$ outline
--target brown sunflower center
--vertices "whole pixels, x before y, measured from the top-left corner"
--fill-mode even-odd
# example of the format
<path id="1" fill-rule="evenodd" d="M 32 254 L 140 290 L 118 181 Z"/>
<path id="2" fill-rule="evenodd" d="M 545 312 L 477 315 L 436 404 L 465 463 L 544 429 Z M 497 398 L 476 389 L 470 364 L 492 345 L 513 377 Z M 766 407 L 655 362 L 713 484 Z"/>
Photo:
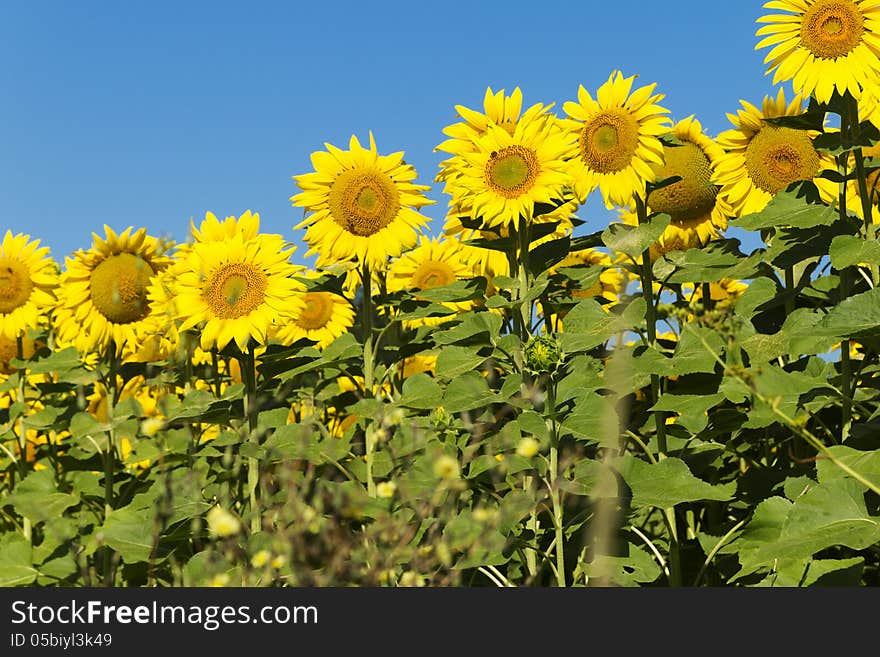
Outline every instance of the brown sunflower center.
<path id="1" fill-rule="evenodd" d="M 814 147 L 807 131 L 781 127 L 765 126 L 751 140 L 745 151 L 745 166 L 749 176 L 757 188 L 774 195 L 796 181 L 810 180 L 818 174 L 821 166 L 819 156 Z"/>
<path id="2" fill-rule="evenodd" d="M 680 146 L 664 146 L 664 165 L 654 167 L 658 180 L 680 175 L 680 180 L 651 193 L 649 200 L 652 210 L 669 214 L 674 221 L 685 221 L 705 215 L 711 211 L 715 204 L 718 188 L 711 183 L 712 173 L 711 162 L 702 149 L 692 142 L 685 142 Z"/>
<path id="3" fill-rule="evenodd" d="M 853 0 L 818 0 L 805 11 L 801 23 L 800 37 L 802 45 L 818 58 L 833 59 L 847 55 L 861 43 L 865 30 L 863 14 Z"/>
<path id="4" fill-rule="evenodd" d="M 30 271 L 26 264 L 16 259 L 1 257 L 0 262 L 0 313 L 7 314 L 26 303 L 29 299 L 34 286 L 30 276 Z"/>
<path id="5" fill-rule="evenodd" d="M 450 265 L 442 261 L 428 260 L 419 265 L 419 266 L 413 274 L 411 280 L 411 287 L 418 289 L 423 290 L 446 286 L 452 283 L 457 279 L 454 271 Z"/>
<path id="6" fill-rule="evenodd" d="M 519 145 L 511 145 L 492 152 L 485 169 L 485 180 L 489 188 L 498 194 L 506 198 L 516 198 L 528 192 L 532 187 L 540 171 L 540 167 L 536 153 L 532 149 Z"/>
<path id="7" fill-rule="evenodd" d="M 247 263 L 233 262 L 221 266 L 213 275 L 203 293 L 203 297 L 215 316 L 222 319 L 234 319 L 247 315 L 261 305 L 265 299 L 265 292 L 267 285 L 267 277 L 264 272 Z"/>
<path id="8" fill-rule="evenodd" d="M 114 323 L 123 324 L 139 321 L 148 315 L 149 311 L 147 296 L 147 288 L 154 271 L 150 264 L 139 255 L 128 253 L 121 253 L 107 257 L 91 273 L 90 288 L 91 300 L 97 310 L 108 320 Z"/>
<path id="9" fill-rule="evenodd" d="M 639 127 L 636 118 L 624 111 L 611 109 L 602 111 L 586 124 L 581 131 L 579 142 L 581 156 L 591 170 L 605 174 L 620 171 L 629 166 L 636 151 L 639 139 Z"/>
<path id="10" fill-rule="evenodd" d="M 377 233 L 391 223 L 397 216 L 401 208 L 399 192 L 393 180 L 385 174 L 375 169 L 364 167 L 341 172 L 331 186 L 329 194 L 329 207 L 334 221 L 350 233 L 357 236 L 368 237 Z"/>
<path id="11" fill-rule="evenodd" d="M 332 318 L 334 302 L 331 293 L 327 292 L 310 292 L 305 295 L 305 304 L 296 322 L 298 326 L 305 330 L 315 330 L 324 328 Z"/>

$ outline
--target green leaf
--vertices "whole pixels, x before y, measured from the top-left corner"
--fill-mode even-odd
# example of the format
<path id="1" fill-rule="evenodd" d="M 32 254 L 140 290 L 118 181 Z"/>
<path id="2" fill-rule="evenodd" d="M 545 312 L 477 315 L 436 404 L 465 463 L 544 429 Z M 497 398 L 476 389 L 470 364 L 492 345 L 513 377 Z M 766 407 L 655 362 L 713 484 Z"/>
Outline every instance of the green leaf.
<path id="1" fill-rule="evenodd" d="M 680 414 L 675 423 L 680 424 L 692 433 L 698 433 L 706 428 L 709 420 L 708 411 L 717 404 L 724 400 L 724 395 L 719 393 L 713 394 L 674 394 L 666 393 L 660 397 L 659 401 L 648 410 L 672 412 Z"/>
<path id="2" fill-rule="evenodd" d="M 714 373 L 716 368 L 719 364 L 716 356 L 723 358 L 724 346 L 721 336 L 713 330 L 688 323 L 682 332 L 672 360 L 674 371 L 679 375 L 699 373 Z"/>
<path id="3" fill-rule="evenodd" d="M 30 542 L 20 534 L 11 532 L 0 534 L 0 587 L 8 587 L 29 585 L 36 579 L 38 572 L 32 565 L 32 548 Z"/>
<path id="4" fill-rule="evenodd" d="M 627 542 L 624 547 L 625 552 L 621 554 L 596 556 L 592 562 L 583 565 L 584 571 L 589 579 L 606 586 L 634 587 L 654 582 L 662 572 L 654 556 L 639 546 Z"/>
<path id="5" fill-rule="evenodd" d="M 432 338 L 437 346 L 460 343 L 479 344 L 490 344 L 493 338 L 499 335 L 503 319 L 500 314 L 489 312 L 469 312 L 459 316 L 459 323 L 450 329 L 433 332 Z"/>
<path id="6" fill-rule="evenodd" d="M 845 445 L 835 445 L 827 448 L 837 460 L 843 463 L 876 486 L 880 487 L 880 451 L 876 450 L 869 451 L 857 450 Z M 864 491 L 869 488 L 855 479 L 828 457 L 817 460 L 817 475 L 819 483 L 826 483 L 841 479 L 848 479 L 857 483 Z"/>
<path id="7" fill-rule="evenodd" d="M 125 563 L 135 563 L 149 560 L 153 545 L 153 529 L 154 514 L 152 508 L 134 510 L 127 507 L 119 509 L 114 509 L 108 515 L 102 527 L 98 530 L 97 535 L 103 536 L 103 542 L 118 552 Z"/>
<path id="8" fill-rule="evenodd" d="M 831 309 L 819 323 L 809 329 L 813 335 L 834 336 L 840 338 L 855 337 L 869 337 L 877 334 L 880 324 L 880 288 L 875 288 L 865 292 L 854 295 L 844 300 L 839 304 Z"/>
<path id="9" fill-rule="evenodd" d="M 573 307 L 565 316 L 565 331 L 557 335 L 562 349 L 569 354 L 587 351 L 603 343 L 617 333 L 631 328 L 643 322 L 646 306 L 643 297 L 638 297 L 629 304 L 622 315 L 607 312 L 595 299 L 583 299 Z"/>
<path id="10" fill-rule="evenodd" d="M 618 415 L 613 401 L 607 397 L 594 393 L 590 393 L 579 398 L 575 401 L 573 409 L 560 423 L 560 428 L 566 432 L 571 433 L 574 439 L 599 442 L 599 444 L 612 443 L 617 440 L 619 425 Z"/>
<path id="11" fill-rule="evenodd" d="M 459 302 L 483 298 L 487 284 L 487 279 L 484 277 L 476 277 L 471 279 L 458 280 L 446 286 L 442 286 L 418 291 L 413 293 L 417 298 L 435 302 Z"/>
<path id="12" fill-rule="evenodd" d="M 798 228 L 811 228 L 817 226 L 829 226 L 837 220 L 839 213 L 832 207 L 819 204 L 808 204 L 794 192 L 782 191 L 774 196 L 762 211 L 746 215 L 730 221 L 730 225 L 750 231 L 781 226 L 788 226 Z"/>
<path id="13" fill-rule="evenodd" d="M 829 255 L 833 266 L 839 270 L 862 263 L 875 264 L 880 264 L 880 243 L 874 240 L 865 240 L 858 236 L 848 235 L 838 235 L 832 240 L 829 251 Z"/>
<path id="14" fill-rule="evenodd" d="M 603 243 L 610 249 L 623 253 L 635 258 L 640 258 L 645 251 L 658 240 L 668 226 L 671 219 L 668 215 L 662 214 L 654 217 L 646 224 L 636 226 L 620 223 L 611 223 L 602 234 Z"/>
<path id="15" fill-rule="evenodd" d="M 713 282 L 726 278 L 750 278 L 755 275 L 762 261 L 762 256 L 758 254 L 747 257 L 739 250 L 740 242 L 737 238 L 736 239 L 714 240 L 703 247 L 669 252 L 655 262 L 654 271 L 657 278 L 671 284 Z"/>
<path id="16" fill-rule="evenodd" d="M 863 490 L 857 483 L 849 479 L 838 479 L 812 487 L 792 504 L 786 501 L 775 501 L 773 517 L 762 517 L 763 527 L 759 541 L 750 529 L 753 521 L 748 524 L 742 538 L 730 546 L 738 549 L 741 568 L 733 579 L 739 578 L 765 567 L 771 567 L 776 560 L 807 558 L 829 547 L 842 545 L 857 550 L 864 549 L 880 541 L 880 522 L 868 515 L 865 505 Z M 785 505 L 791 505 L 780 523 L 781 512 Z"/>
<path id="17" fill-rule="evenodd" d="M 435 375 L 441 379 L 453 379 L 467 372 L 471 372 L 480 368 L 486 357 L 478 355 L 473 347 L 468 347 L 449 345 L 440 350 L 435 367 Z"/>
<path id="18" fill-rule="evenodd" d="M 499 395 L 491 391 L 485 378 L 477 372 L 469 371 L 454 379 L 450 382 L 443 398 L 442 405 L 448 413 L 456 413 L 476 409 L 491 403 L 504 400 L 499 398 Z"/>
<path id="19" fill-rule="evenodd" d="M 821 225 L 803 229 L 791 227 L 777 228 L 769 246 L 764 255 L 764 259 L 781 269 L 795 266 L 804 261 L 814 258 L 820 258 L 828 254 L 833 239 L 840 235 L 852 235 L 858 231 L 859 223 L 852 219 L 837 221 L 830 225 Z"/>
<path id="20" fill-rule="evenodd" d="M 702 500 L 726 501 L 732 499 L 736 489 L 735 482 L 722 485 L 711 485 L 693 476 L 686 463 L 678 458 L 668 457 L 655 464 L 645 462 L 628 454 L 615 460 L 615 466 L 632 491 L 632 503 L 633 507 L 648 506 L 667 508 L 680 503 Z"/>
<path id="21" fill-rule="evenodd" d="M 406 378 L 402 387 L 402 394 L 398 402 L 402 406 L 408 408 L 428 410 L 436 407 L 438 402 L 442 397 L 442 389 L 435 379 L 426 373 L 420 372 Z"/>
<path id="22" fill-rule="evenodd" d="M 527 266 L 528 271 L 534 276 L 541 274 L 557 263 L 561 261 L 568 255 L 571 244 L 571 237 L 567 235 L 561 238 L 544 242 L 537 246 L 531 249 L 528 255 Z"/>

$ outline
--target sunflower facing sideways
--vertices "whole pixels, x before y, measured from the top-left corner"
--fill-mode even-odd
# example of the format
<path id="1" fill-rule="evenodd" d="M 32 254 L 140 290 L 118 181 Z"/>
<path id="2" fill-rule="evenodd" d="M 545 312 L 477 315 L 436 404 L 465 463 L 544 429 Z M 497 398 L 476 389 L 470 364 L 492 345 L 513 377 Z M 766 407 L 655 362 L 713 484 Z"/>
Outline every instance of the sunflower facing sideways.
<path id="1" fill-rule="evenodd" d="M 746 101 L 741 101 L 743 108 L 735 115 L 728 113 L 728 118 L 735 127 L 718 135 L 717 142 L 727 152 L 717 164 L 715 182 L 721 186 L 720 197 L 730 205 L 736 217 L 762 211 L 774 195 L 796 182 L 811 181 L 815 184 L 823 201 L 830 204 L 837 198 L 838 184 L 819 176 L 824 169 L 836 170 L 836 164 L 831 156 L 817 151 L 812 141 L 818 132 L 777 126 L 766 123 L 763 119 L 802 114 L 803 110 L 803 98 L 797 95 L 790 103 L 786 103 L 784 90 L 780 89 L 776 98 L 765 96 L 761 110 Z"/>
<path id="2" fill-rule="evenodd" d="M 0 245 L 0 338 L 15 344 L 18 338 L 25 336 L 27 329 L 37 327 L 55 303 L 54 290 L 57 284 L 57 266 L 51 258 L 49 247 L 40 247 L 40 240 L 31 240 L 29 235 L 13 233 L 7 230 Z"/>
<path id="3" fill-rule="evenodd" d="M 595 188 L 599 187 L 608 208 L 629 205 L 636 193 L 643 196 L 646 184 L 655 180 L 655 172 L 651 165 L 660 165 L 663 161 L 663 150 L 659 136 L 669 131 L 668 110 L 657 104 L 665 96 L 654 93 L 655 83 L 632 90 L 635 75 L 625 79 L 620 71 L 614 71 L 609 78 L 597 91 L 595 100 L 583 86 L 578 87 L 578 102 L 568 101 L 562 106 L 570 118 L 564 123 L 578 145 L 573 162 L 576 193 L 581 201 Z"/>
<path id="4" fill-rule="evenodd" d="M 303 338 L 314 341 L 317 349 L 323 349 L 354 325 L 355 310 L 347 299 L 331 291 L 314 289 L 305 291 L 302 308 L 296 317 L 278 326 L 274 333 L 274 339 L 283 344 L 290 345 Z M 305 278 L 314 279 L 320 278 L 320 273 L 311 271 L 304 274 Z"/>
<path id="5" fill-rule="evenodd" d="M 408 290 L 415 292 L 449 285 L 458 280 L 468 279 L 472 276 L 471 268 L 465 259 L 459 241 L 454 238 L 422 240 L 418 247 L 406 253 L 392 263 L 389 268 L 387 285 L 389 291 Z M 407 321 L 403 324 L 408 327 L 440 324 L 454 317 L 452 314 L 434 317 L 427 317 L 417 320 Z M 475 305 L 471 300 L 461 302 L 445 302 L 441 303 L 452 311 L 461 312 L 469 310 Z"/>
<path id="6" fill-rule="evenodd" d="M 374 138 L 370 132 L 370 148 L 363 148 L 355 136 L 351 137 L 349 151 L 344 151 L 330 144 L 325 144 L 327 151 L 316 151 L 311 156 L 314 172 L 293 176 L 302 192 L 291 197 L 292 205 L 304 208 L 305 218 L 295 228 L 306 228 L 305 240 L 310 247 L 306 255 L 319 254 L 318 266 L 354 259 L 374 270 L 383 268 L 389 257 L 394 257 L 414 245 L 428 218 L 418 212 L 419 208 L 435 202 L 423 195 L 430 187 L 413 183 L 417 176 L 415 168 L 403 161 L 403 152 L 379 155 Z"/>
<path id="7" fill-rule="evenodd" d="M 683 250 L 704 245 L 712 239 L 718 238 L 727 227 L 729 218 L 733 217 L 733 210 L 724 199 L 719 198 L 719 187 L 713 181 L 718 163 L 724 156 L 724 152 L 720 146 L 703 132 L 700 122 L 692 116 L 675 123 L 670 136 L 679 141 L 678 145 L 664 145 L 664 164 L 653 166 L 658 180 L 678 176 L 680 180 L 651 192 L 647 202 L 649 211 L 668 214 L 671 220 L 669 225 L 651 249 L 652 259 L 673 250 Z M 639 222 L 636 213 L 630 209 L 622 215 L 623 222 L 635 225 Z"/>
<path id="8" fill-rule="evenodd" d="M 215 347 L 221 350 L 233 341 L 242 352 L 247 351 L 252 339 L 258 344 L 266 344 L 273 323 L 284 323 L 296 317 L 302 309 L 305 286 L 294 278 L 300 268 L 288 261 L 295 247 L 289 247 L 279 234 L 258 234 L 250 239 L 244 239 L 240 232 L 222 241 L 196 242 L 181 266 L 176 287 L 178 330 L 182 332 L 194 328 L 200 330 L 200 346 L 205 352 Z"/>
<path id="9" fill-rule="evenodd" d="M 763 60 L 768 66 L 767 73 L 774 72 L 773 85 L 791 79 L 795 92 L 807 97 L 814 95 L 819 102 L 826 103 L 830 101 L 835 90 L 842 96 L 847 92 L 855 99 L 859 99 L 864 88 L 873 85 L 880 68 L 880 0 L 775 0 L 764 4 L 764 8 L 783 11 L 789 13 L 761 16 L 756 22 L 765 24 L 755 32 L 761 39 L 754 49 L 771 48 Z"/>
<path id="10" fill-rule="evenodd" d="M 93 233 L 93 245 L 88 251 L 80 250 L 67 257 L 58 292 L 58 302 L 52 315 L 60 344 L 73 344 L 82 352 L 104 354 L 112 343 L 118 356 L 126 350 L 136 350 L 144 333 L 153 331 L 154 322 L 150 321 L 151 308 L 147 298 L 147 289 L 154 277 L 168 266 L 170 259 L 162 253 L 161 243 L 142 228 L 132 234 L 132 226 L 118 234 L 105 224 L 105 238 Z"/>

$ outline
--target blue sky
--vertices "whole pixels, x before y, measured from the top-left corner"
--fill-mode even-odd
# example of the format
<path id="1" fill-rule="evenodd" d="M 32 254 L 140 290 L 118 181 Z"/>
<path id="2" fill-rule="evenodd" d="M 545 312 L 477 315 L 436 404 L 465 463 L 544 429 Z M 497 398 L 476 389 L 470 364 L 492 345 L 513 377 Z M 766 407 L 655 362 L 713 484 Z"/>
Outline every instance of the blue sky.
<path id="1" fill-rule="evenodd" d="M 280 233 L 299 246 L 295 259 L 304 261 L 303 232 L 292 229 L 303 215 L 288 199 L 298 191 L 291 176 L 311 170 L 309 154 L 329 142 L 345 148 L 352 133 L 365 142 L 371 129 L 381 152 L 403 151 L 438 204 L 426 208 L 433 235 L 439 231 L 448 199 L 433 180 L 443 154 L 432 151 L 443 139 L 442 128 L 456 120 L 454 104 L 480 109 L 486 87 L 523 90 L 525 104 L 554 102 L 560 115 L 564 101 L 575 99 L 579 83 L 593 92 L 615 68 L 639 76 L 639 83 L 655 82 L 674 120 L 694 113 L 711 136 L 730 127 L 725 112 L 735 112 L 742 98 L 757 104 L 774 89 L 755 48 L 755 19 L 766 12 L 756 0 L 716 3 L 694 0 L 591 2 L 313 2 L 49 2 L 0 0 L 0 231 L 24 232 L 41 239 L 59 262 L 73 250 L 90 246 L 92 230 L 148 227 L 150 234 L 185 239 L 191 218 L 198 222 L 209 209 L 221 217 L 259 211 L 263 231 Z M 578 233 L 604 228 L 610 216 L 596 194 L 577 214 L 588 222 Z"/>

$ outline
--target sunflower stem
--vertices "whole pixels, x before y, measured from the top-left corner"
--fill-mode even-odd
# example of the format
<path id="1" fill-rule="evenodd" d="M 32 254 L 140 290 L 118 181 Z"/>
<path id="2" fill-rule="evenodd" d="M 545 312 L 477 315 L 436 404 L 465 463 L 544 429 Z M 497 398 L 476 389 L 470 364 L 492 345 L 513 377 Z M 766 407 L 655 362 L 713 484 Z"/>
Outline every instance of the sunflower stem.
<path id="1" fill-rule="evenodd" d="M 255 447 L 259 444 L 257 393 L 255 358 L 253 350 L 253 342 L 243 352 L 243 358 L 239 361 L 245 388 L 245 412 L 248 423 L 248 442 Z M 248 494 L 251 517 L 251 532 L 255 533 L 261 530 L 261 520 L 258 510 L 260 469 L 258 458 L 254 456 L 248 456 Z"/>
<path id="2" fill-rule="evenodd" d="M 850 352 L 851 342 L 848 338 L 840 343 L 841 387 L 842 396 L 841 407 L 841 441 L 845 441 L 848 437 L 852 421 L 852 402 L 853 396 L 852 373 L 852 366 Z M 847 187 L 846 178 L 848 174 L 848 152 L 844 151 L 837 158 L 838 171 L 843 179 L 839 184 L 839 194 L 838 211 L 841 222 L 845 222 L 847 218 Z M 840 302 L 848 298 L 852 292 L 853 281 L 851 268 L 847 267 L 840 271 Z M 851 132 L 850 111 L 841 114 L 841 134 L 844 141 L 850 139 Z M 865 219 L 870 222 L 870 214 Z"/>
<path id="3" fill-rule="evenodd" d="M 868 187 L 862 147 L 858 145 L 853 149 L 856 177 L 863 216 L 864 228 L 864 240 L 877 240 L 877 235 L 873 223 L 873 206 L 871 196 L 871 191 Z M 855 98 L 847 91 L 846 98 L 853 143 L 858 143 L 861 136 L 861 131 L 858 118 L 858 104 Z M 875 288 L 880 284 L 880 269 L 876 266 L 870 267 L 872 281 Z"/>
<path id="4" fill-rule="evenodd" d="M 646 303 L 646 328 L 648 344 L 652 347 L 656 345 L 656 312 L 653 293 L 653 276 L 650 246 L 642 253 L 640 274 L 643 297 Z M 681 585 L 680 552 L 676 522 L 675 508 L 671 507 L 663 510 L 669 536 L 669 584 L 676 587 Z M 658 447 L 658 461 L 666 457 L 668 449 L 666 434 L 665 418 L 662 411 L 654 411 L 654 416 Z M 646 202 L 636 193 L 635 200 L 639 225 L 645 225 L 649 222 Z M 661 388 L 659 375 L 651 374 L 651 406 L 655 405 L 659 400 Z"/>
<path id="5" fill-rule="evenodd" d="M 565 570 L 563 508 L 560 489 L 558 484 L 559 474 L 558 454 L 559 450 L 559 439 L 555 419 L 555 381 L 552 376 L 547 380 L 546 391 L 546 413 L 549 420 L 550 444 L 550 463 L 549 467 L 550 487 L 552 499 L 555 536 L 555 546 L 557 585 L 561 587 L 566 587 Z"/>
<path id="6" fill-rule="evenodd" d="M 116 454 L 116 447 L 114 425 L 115 406 L 118 400 L 117 372 L 118 368 L 117 346 L 114 340 L 110 340 L 106 354 L 108 365 L 108 377 L 106 385 L 108 425 L 107 440 L 107 447 L 104 454 L 104 483 L 105 505 L 105 523 L 113 508 L 114 495 L 113 486 L 115 474 L 114 470 Z M 112 566 L 114 551 L 110 546 L 105 546 L 104 559 L 104 586 L 110 586 L 113 581 L 113 570 Z"/>
<path id="7" fill-rule="evenodd" d="M 364 262 L 361 269 L 362 285 L 362 319 L 364 347 L 364 396 L 373 396 L 375 360 L 373 334 L 373 313 L 371 275 L 371 270 L 369 264 Z M 374 432 L 368 426 L 365 432 L 365 457 L 366 471 L 365 475 L 368 495 L 372 497 L 376 497 L 376 486 L 373 476 L 374 453 L 376 444 Z"/>
<path id="8" fill-rule="evenodd" d="M 27 476 L 27 437 L 25 423 L 25 414 L 20 415 L 19 445 L 20 457 L 18 461 L 22 481 Z M 25 393 L 26 368 L 22 368 L 18 373 L 18 401 L 24 405 Z M 30 519 L 23 516 L 22 532 L 25 539 L 30 542 L 32 538 L 32 524 Z M 23 340 L 19 334 L 16 338 L 17 354 L 18 361 L 24 361 Z"/>

